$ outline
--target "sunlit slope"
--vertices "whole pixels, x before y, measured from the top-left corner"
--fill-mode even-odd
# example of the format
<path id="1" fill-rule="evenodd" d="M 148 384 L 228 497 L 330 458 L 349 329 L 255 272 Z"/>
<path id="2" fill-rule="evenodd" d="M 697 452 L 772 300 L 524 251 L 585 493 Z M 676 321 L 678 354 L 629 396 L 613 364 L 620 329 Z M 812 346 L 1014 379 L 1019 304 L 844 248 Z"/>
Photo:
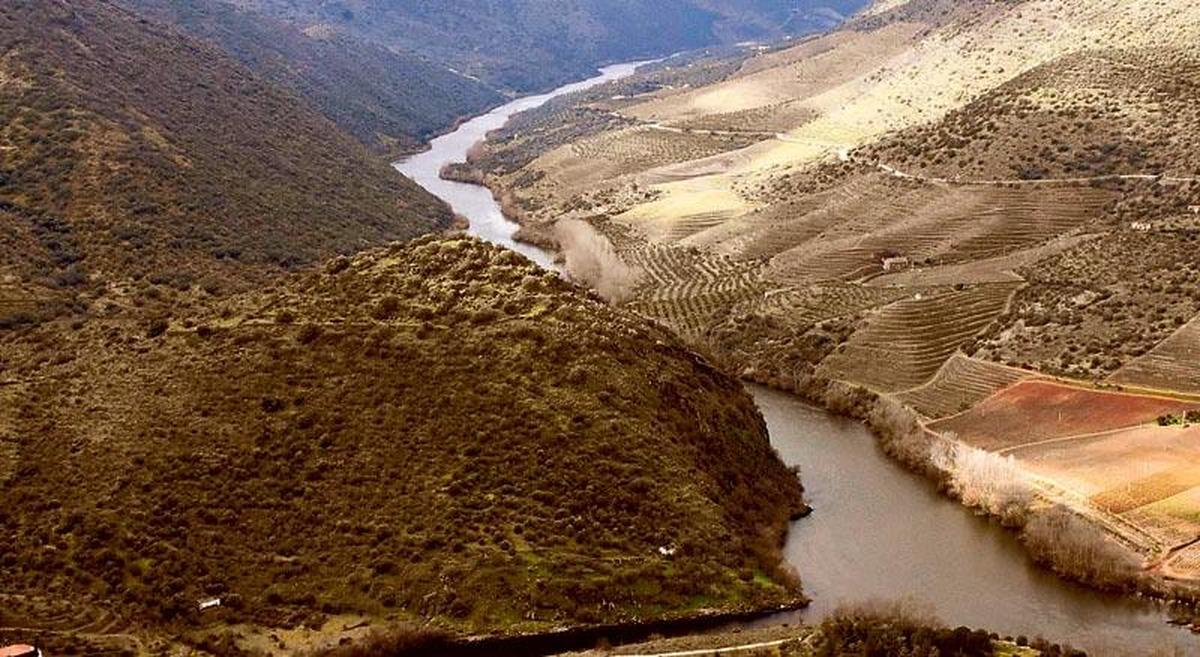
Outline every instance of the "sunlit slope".
<path id="1" fill-rule="evenodd" d="M 810 109 L 816 117 L 795 126 L 779 138 L 754 145 L 743 158 L 727 158 L 730 165 L 725 171 L 698 170 L 695 179 L 658 184 L 662 197 L 630 214 L 630 222 L 688 214 L 699 205 L 741 212 L 755 202 L 724 193 L 751 179 L 835 155 L 838 151 L 866 144 L 886 133 L 937 120 L 989 90 L 1056 59 L 1103 45 L 1107 49 L 1134 49 L 1173 44 L 1184 45 L 1200 40 L 1200 6 L 1193 3 L 1167 3 L 1040 0 L 1020 3 L 961 3 L 956 9 L 939 2 L 911 2 L 895 10 L 864 18 L 848 29 L 798 46 L 791 50 L 755 60 L 742 74 L 719 84 L 653 100 L 627 110 L 628 115 L 663 123 L 691 121 L 708 114 L 772 107 L 784 103 Z"/>

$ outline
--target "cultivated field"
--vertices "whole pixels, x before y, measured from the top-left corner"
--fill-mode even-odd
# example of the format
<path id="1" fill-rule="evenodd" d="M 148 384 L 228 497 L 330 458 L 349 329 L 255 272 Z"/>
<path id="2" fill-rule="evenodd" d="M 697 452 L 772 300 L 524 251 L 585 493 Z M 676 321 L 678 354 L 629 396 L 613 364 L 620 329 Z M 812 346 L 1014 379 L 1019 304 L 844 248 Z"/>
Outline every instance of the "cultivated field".
<path id="1" fill-rule="evenodd" d="M 765 294 L 759 309 L 763 313 L 798 326 L 812 325 L 838 317 L 855 317 L 867 310 L 884 306 L 911 295 L 913 291 L 900 288 L 873 288 L 860 285 L 831 281 L 807 286 L 797 286 L 771 290 Z"/>
<path id="2" fill-rule="evenodd" d="M 761 267 L 755 263 L 711 256 L 692 249 L 643 242 L 635 247 L 627 246 L 623 256 L 628 263 L 643 273 L 636 296 L 629 304 L 632 309 L 660 321 L 685 336 L 698 338 L 734 308 L 759 303 L 767 287 L 761 276 Z"/>
<path id="3" fill-rule="evenodd" d="M 585 138 L 549 152 L 529 164 L 529 170 L 539 172 L 539 178 L 526 195 L 536 196 L 545 195 L 561 200 L 568 199 L 594 185 L 605 183 L 617 178 L 680 162 L 688 162 L 744 148 L 762 137 L 725 134 L 718 135 L 680 130 L 671 130 L 649 125 L 636 125 Z"/>
<path id="4" fill-rule="evenodd" d="M 1004 388 L 1030 377 L 1030 373 L 989 362 L 973 359 L 957 353 L 947 361 L 933 380 L 923 386 L 897 394 L 897 398 L 930 419 L 937 419 L 964 412 Z"/>
<path id="5" fill-rule="evenodd" d="M 1110 379 L 1113 383 L 1152 388 L 1200 393 L 1200 320 L 1194 320 L 1142 357 L 1138 358 L 1116 372 Z"/>
<path id="6" fill-rule="evenodd" d="M 1040 444 L 1011 450 L 1022 465 L 1035 474 L 1049 479 L 1087 498 L 1096 508 L 1119 517 L 1146 532 L 1164 549 L 1185 544 L 1200 538 L 1200 428 L 1156 427 L 1137 428 Z"/>
<path id="7" fill-rule="evenodd" d="M 854 382 L 879 391 L 895 392 L 923 385 L 935 376 L 944 363 L 964 344 L 1002 312 L 1013 287 L 999 284 L 956 290 L 935 290 L 890 304 L 871 316 L 840 350 L 822 363 L 817 372 L 827 377 Z"/>
<path id="8" fill-rule="evenodd" d="M 988 398 L 964 414 L 932 424 L 933 429 L 954 434 L 962 441 L 982 449 L 1010 451 L 1027 444 L 1150 424 L 1163 414 L 1178 414 L 1200 408 L 1200 401 L 1188 402 L 1166 398 L 1094 390 L 1044 381 L 1022 381 Z"/>

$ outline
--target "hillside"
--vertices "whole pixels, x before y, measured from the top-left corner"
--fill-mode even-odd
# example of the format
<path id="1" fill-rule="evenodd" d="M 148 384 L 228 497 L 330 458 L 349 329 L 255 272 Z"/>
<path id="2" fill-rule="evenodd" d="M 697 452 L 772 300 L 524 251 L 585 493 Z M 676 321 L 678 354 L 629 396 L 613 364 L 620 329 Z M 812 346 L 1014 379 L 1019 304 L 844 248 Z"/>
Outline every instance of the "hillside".
<path id="1" fill-rule="evenodd" d="M 418 240 L 288 277 L 269 289 L 176 311 L 167 321 L 89 321 L 73 327 L 54 323 L 8 334 L 0 363 L 0 498 L 0 527 L 9 540 L 0 575 L 6 626 L 79 629 L 109 617 L 109 635 L 162 636 L 169 632 L 210 648 L 233 626 L 240 646 L 257 645 L 273 628 L 326 627 L 325 639 L 341 636 L 343 627 L 427 620 L 457 630 L 504 632 L 782 603 L 796 595 L 777 566 L 781 532 L 800 505 L 800 484 L 769 447 L 763 420 L 743 388 L 657 326 L 601 302 L 511 252 L 462 237 Z M 194 605 L 209 596 L 226 600 L 223 608 L 199 615 Z M 128 639 L 83 633 L 73 640 L 107 645 Z"/>
<path id="2" fill-rule="evenodd" d="M 587 220 L 608 236 L 620 258 L 643 274 L 629 306 L 661 321 L 754 379 L 804 392 L 838 381 L 905 403 L 925 421 L 1016 402 L 1001 395 L 1025 379 L 1056 376 L 1069 388 L 1130 388 L 1120 403 L 1151 405 L 1162 396 L 1200 405 L 1195 396 L 1197 297 L 1195 245 L 1200 238 L 1200 163 L 1197 159 L 1200 9 L 1197 4 L 1044 0 L 1009 2 L 913 0 L 876 3 L 841 29 L 792 46 L 736 59 L 733 71 L 696 85 L 644 85 L 650 92 L 630 96 L 612 86 L 533 118 L 472 154 L 476 174 L 499 192 L 529 238 L 553 244 L 556 221 Z M 1029 477 L 1109 530 L 1142 555 L 1149 573 L 1197 581 L 1197 490 L 1181 473 L 1196 465 L 1177 427 L 1146 426 L 1103 474 L 1090 470 L 1081 424 L 1064 427 L 1055 440 L 1080 439 L 1079 451 L 1060 447 L 1064 462 L 1048 473 L 1022 439 L 1037 433 L 1024 428 L 1005 443 Z M 1104 483 L 1127 477 L 1137 503 L 1110 505 Z M 950 442 L 971 442 L 963 431 L 947 431 Z M 1151 426 L 1157 418 L 1145 412 L 1130 421 Z"/>
<path id="3" fill-rule="evenodd" d="M 451 223 L 450 209 L 408 181 L 297 98 L 236 63 L 214 47 L 100 1 L 27 0 L 0 7 L 0 37 L 5 45 L 0 64 L 0 207 L 7 228 L 0 257 L 0 297 L 20 301 L 46 296 L 118 308 L 154 301 L 144 294 L 151 285 L 179 292 L 242 286 L 315 259 L 440 229 Z M 26 321 L 42 311 L 5 310 L 6 324 Z"/>
<path id="4" fill-rule="evenodd" d="M 522 92 L 545 89 L 588 76 L 601 63 L 657 57 L 684 50 L 758 39 L 776 39 L 788 34 L 803 34 L 830 27 L 865 4 L 865 0 L 668 0 L 649 3 L 638 0 L 570 0 L 566 2 L 539 0 L 473 0 L 450 3 L 433 0 L 397 2 L 390 0 L 340 0 L 333 2 L 310 0 L 239 0 L 240 4 L 292 21 L 310 33 L 347 33 L 385 46 L 419 52 L 492 86 Z"/>
<path id="5" fill-rule="evenodd" d="M 159 21 L 175 25 L 194 36 L 217 44 L 234 58 L 264 78 L 303 97 L 337 125 L 373 149 L 391 157 L 420 148 L 427 139 L 451 127 L 459 119 L 480 113 L 501 102 L 503 97 L 478 82 L 456 74 L 446 68 L 416 54 L 398 50 L 390 50 L 336 34 L 306 34 L 290 23 L 262 16 L 220 0 L 127 0 L 126 4 Z"/>

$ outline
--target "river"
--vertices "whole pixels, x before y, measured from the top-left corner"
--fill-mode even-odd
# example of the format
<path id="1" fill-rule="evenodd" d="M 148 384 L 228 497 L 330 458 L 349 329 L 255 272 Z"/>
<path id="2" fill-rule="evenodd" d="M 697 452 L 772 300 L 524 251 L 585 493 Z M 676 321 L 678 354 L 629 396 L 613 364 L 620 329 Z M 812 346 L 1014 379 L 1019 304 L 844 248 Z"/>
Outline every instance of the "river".
<path id="1" fill-rule="evenodd" d="M 1200 637 L 1166 623 L 1165 613 L 1157 604 L 1094 592 L 1065 582 L 1033 564 L 1012 534 L 939 494 L 930 483 L 887 459 L 863 425 L 818 410 L 789 395 L 754 386 L 753 394 L 767 422 L 773 444 L 786 464 L 799 465 L 814 513 L 792 525 L 784 557 L 797 569 L 813 605 L 804 611 L 767 618 L 761 623 L 814 622 L 841 604 L 880 600 L 910 599 L 950 625 L 969 625 L 1012 635 L 1041 636 L 1101 655 L 1200 654 Z M 630 75 L 638 64 L 623 64 L 604 68 L 597 77 L 569 85 L 547 94 L 519 99 L 460 126 L 457 130 L 433 141 L 430 150 L 397 164 L 397 169 L 442 199 L 470 221 L 470 231 L 484 239 L 515 250 L 548 267 L 554 266 L 551 253 L 513 240 L 517 226 L 505 218 L 491 192 L 479 186 L 442 180 L 438 175 L 444 165 L 464 160 L 469 149 L 516 113 L 536 107 L 555 97 Z"/>

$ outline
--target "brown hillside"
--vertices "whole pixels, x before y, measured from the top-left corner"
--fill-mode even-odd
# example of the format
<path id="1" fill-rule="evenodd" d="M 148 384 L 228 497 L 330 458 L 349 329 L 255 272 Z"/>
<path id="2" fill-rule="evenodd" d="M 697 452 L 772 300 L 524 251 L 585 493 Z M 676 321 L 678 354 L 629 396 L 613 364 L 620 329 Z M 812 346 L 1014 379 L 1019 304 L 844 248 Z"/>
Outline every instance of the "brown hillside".
<path id="1" fill-rule="evenodd" d="M 215 43 L 240 62 L 268 80 L 297 93 L 335 123 L 373 149 L 389 156 L 420 150 L 427 139 L 451 127 L 459 119 L 477 114 L 503 102 L 503 97 L 480 83 L 455 73 L 440 64 L 410 52 L 390 50 L 337 35 L 311 35 L 286 22 L 244 10 L 221 0 L 123 0 L 127 5 L 165 23 L 176 25 L 193 36 Z"/>
<path id="2" fill-rule="evenodd" d="M 101 602 L 140 625 L 160 628 L 216 619 L 274 627 L 329 614 L 432 619 L 459 629 L 508 630 L 574 623 L 660 617 L 694 610 L 779 603 L 792 597 L 775 570 L 779 536 L 801 501 L 798 479 L 776 459 L 757 409 L 737 381 L 721 374 L 663 330 L 584 293 L 516 255 L 468 238 L 422 239 L 286 280 L 274 288 L 147 323 L 89 321 L 74 330 L 53 324 L 12 332 L 0 371 L 13 395 L 0 405 L 1 531 L 11 538 L 0 572 L 0 589 L 35 602 L 19 624 L 38 624 L 37 601 L 48 595 L 74 602 L 79 614 Z M 197 618 L 194 603 L 205 596 L 226 596 L 234 608 Z"/>
<path id="3" fill-rule="evenodd" d="M 239 66 L 215 49 L 101 1 L 21 0 L 0 7 L 0 200 L 29 249 L 3 252 L 0 272 L 58 289 L 130 278 L 164 282 L 184 290 L 194 283 L 243 282 L 322 257 L 437 230 L 451 222 L 448 208 L 401 177 L 315 111 Z"/>

